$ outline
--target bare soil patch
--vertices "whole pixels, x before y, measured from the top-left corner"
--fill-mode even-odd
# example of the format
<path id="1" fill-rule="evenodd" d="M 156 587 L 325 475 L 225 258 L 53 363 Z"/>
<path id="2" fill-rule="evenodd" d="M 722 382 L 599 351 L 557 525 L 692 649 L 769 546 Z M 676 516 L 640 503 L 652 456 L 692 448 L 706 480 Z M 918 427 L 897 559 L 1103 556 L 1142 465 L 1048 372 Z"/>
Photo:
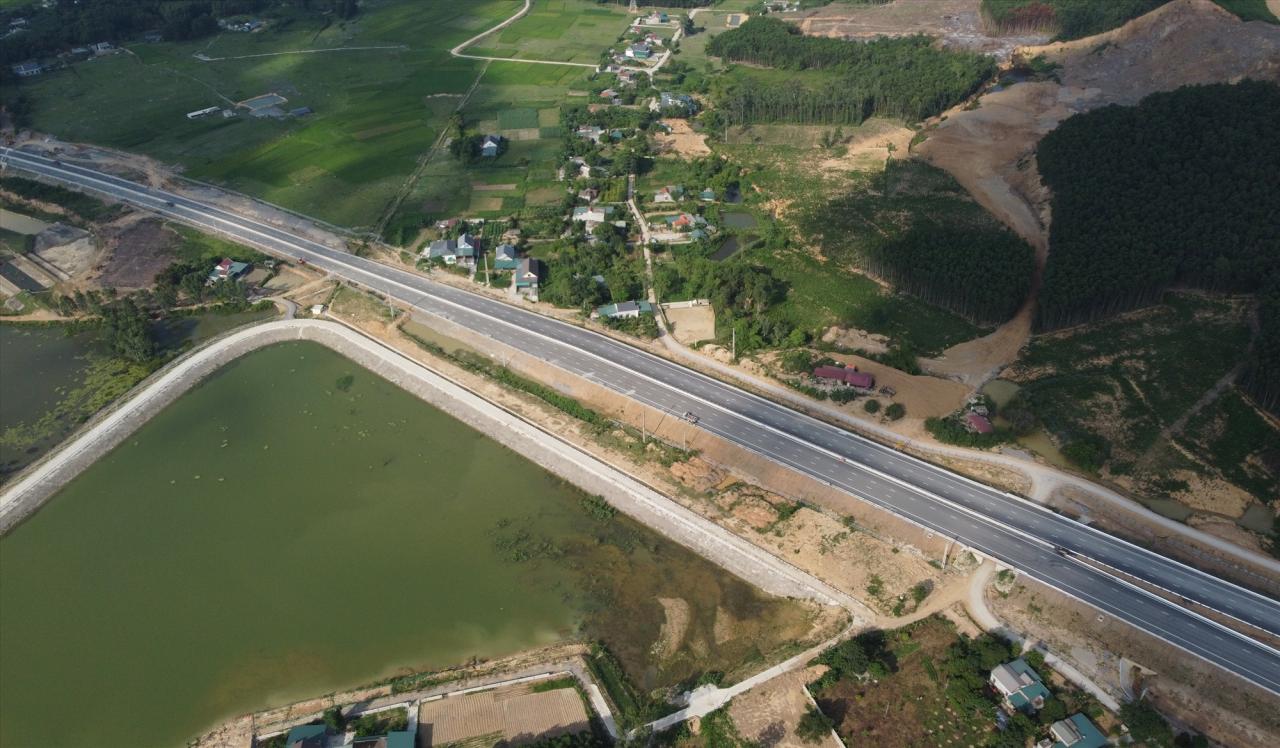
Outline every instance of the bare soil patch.
<path id="1" fill-rule="evenodd" d="M 826 666 L 819 665 L 786 673 L 750 690 L 734 699 L 729 705 L 729 713 L 742 737 L 765 748 L 836 748 L 836 741 L 830 737 L 819 743 L 807 743 L 795 733 L 800 720 L 810 707 L 810 702 L 804 692 L 804 685 L 820 677 L 827 670 Z"/>
<path id="2" fill-rule="evenodd" d="M 492 184 L 472 183 L 470 188 L 474 191 L 511 191 L 517 189 L 517 185 L 513 183 L 505 184 Z"/>
<path id="3" fill-rule="evenodd" d="M 713 307 L 708 305 L 683 308 L 672 308 L 664 309 L 664 315 L 672 326 L 672 333 L 681 344 L 689 345 L 704 340 L 715 339 L 715 316 Z"/>
<path id="4" fill-rule="evenodd" d="M 513 746 L 533 742 L 541 738 L 582 731 L 589 728 L 588 714 L 576 690 L 568 687 L 534 694 L 527 685 L 446 698 L 421 704 L 419 712 L 419 731 L 429 736 L 424 745 L 437 746 L 491 734 Z"/>
<path id="5" fill-rule="evenodd" d="M 127 222 L 123 227 L 118 223 L 104 231 L 105 246 L 111 254 L 96 280 L 101 286 L 129 289 L 149 287 L 154 283 L 155 277 L 174 260 L 169 250 L 178 242 L 178 235 L 158 220 L 147 219 Z"/>
<path id="6" fill-rule="evenodd" d="M 662 155 L 672 155 L 686 159 L 708 155 L 712 152 L 707 145 L 705 135 L 693 131 L 686 119 L 664 119 L 660 121 L 671 129 L 671 133 L 655 132 L 653 137 L 657 152 Z"/>
<path id="7" fill-rule="evenodd" d="M 1006 36 L 991 36 L 986 33 L 979 9 L 981 0 L 897 0 L 886 4 L 834 4 L 821 8 L 798 22 L 805 35 L 866 39 L 882 36 L 900 36 L 914 34 L 924 34 L 940 38 L 945 47 L 981 51 L 1007 59 L 1017 46 L 1047 42 L 1046 35 Z"/>

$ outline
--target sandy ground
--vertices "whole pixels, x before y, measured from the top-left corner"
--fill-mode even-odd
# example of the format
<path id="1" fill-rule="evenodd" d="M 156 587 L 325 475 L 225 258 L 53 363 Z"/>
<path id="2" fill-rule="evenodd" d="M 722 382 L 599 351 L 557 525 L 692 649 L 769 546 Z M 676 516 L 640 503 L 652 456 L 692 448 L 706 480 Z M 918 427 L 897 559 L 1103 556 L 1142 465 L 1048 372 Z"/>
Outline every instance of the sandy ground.
<path id="1" fill-rule="evenodd" d="M 925 34 L 941 38 L 945 47 L 981 51 L 1007 60 L 1017 46 L 1047 42 L 1046 35 L 1006 36 L 991 37 L 987 34 L 979 12 L 980 0 L 896 0 L 884 5 L 869 4 L 865 5 L 836 3 L 822 8 L 799 21 L 800 28 L 808 35 L 864 39 L 879 36 L 900 36 L 914 34 Z"/>
<path id="2" fill-rule="evenodd" d="M 839 744 L 831 736 L 818 743 L 806 743 L 794 731 L 801 718 L 811 706 L 809 698 L 805 696 L 804 685 L 820 677 L 826 670 L 826 666 L 818 665 L 782 675 L 735 698 L 729 706 L 729 714 L 742 737 L 764 748 L 838 748 Z"/>
<path id="3" fill-rule="evenodd" d="M 1117 693 L 1133 693 L 1134 685 L 1122 677 L 1121 658 L 1126 658 L 1148 672 L 1141 684 L 1162 711 L 1220 743 L 1233 746 L 1275 746 L 1280 735 L 1280 700 L 1194 657 L 1185 654 L 1104 615 L 1100 621 L 1097 611 L 1039 584 L 1020 578 L 1006 597 L 989 588 L 986 599 L 993 612 L 1015 629 L 1043 642 L 1090 677 Z"/>
<path id="4" fill-rule="evenodd" d="M 422 746 L 437 746 L 478 736 L 492 735 L 514 746 L 567 733 L 575 733 L 589 728 L 588 715 L 575 689 L 565 688 L 534 694 L 528 686 L 520 685 L 496 690 L 446 698 L 422 704 L 419 710 L 419 735 L 427 735 L 417 743 Z"/>
<path id="5" fill-rule="evenodd" d="M 664 309 L 664 313 L 671 326 L 672 333 L 680 343 L 687 345 L 715 338 L 715 316 L 713 307 L 709 305 L 683 308 L 670 308 Z"/>
<path id="6" fill-rule="evenodd" d="M 915 131 L 888 120 L 872 119 L 859 128 L 844 142 L 844 154 L 819 161 L 818 167 L 826 172 L 869 171 L 882 171 L 889 156 L 894 153 L 907 154 Z"/>
<path id="7" fill-rule="evenodd" d="M 1244 23 L 1209 0 L 1176 0 L 1118 29 L 1085 39 L 1021 50 L 1028 56 L 1042 54 L 1060 65 L 1061 84 L 1049 81 L 1018 84 L 981 96 L 979 108 L 968 110 L 958 107 L 946 113 L 916 152 L 953 175 L 986 208 L 1032 244 L 1042 265 L 1047 254 L 1048 192 L 1041 184 L 1034 160 L 1034 147 L 1040 138 L 1068 116 L 1112 103 L 1133 104 L 1148 94 L 1189 84 L 1234 81 L 1247 77 L 1280 81 L 1280 27 L 1262 23 Z M 1030 333 L 1031 305 L 988 337 L 958 345 L 927 365 L 928 370 L 975 384 L 1014 359 Z"/>
<path id="8" fill-rule="evenodd" d="M 654 144 L 659 155 L 673 155 L 688 159 L 711 154 L 711 149 L 707 146 L 705 135 L 693 132 L 687 119 L 663 119 L 659 121 L 672 129 L 670 133 L 655 131 L 653 135 Z"/>

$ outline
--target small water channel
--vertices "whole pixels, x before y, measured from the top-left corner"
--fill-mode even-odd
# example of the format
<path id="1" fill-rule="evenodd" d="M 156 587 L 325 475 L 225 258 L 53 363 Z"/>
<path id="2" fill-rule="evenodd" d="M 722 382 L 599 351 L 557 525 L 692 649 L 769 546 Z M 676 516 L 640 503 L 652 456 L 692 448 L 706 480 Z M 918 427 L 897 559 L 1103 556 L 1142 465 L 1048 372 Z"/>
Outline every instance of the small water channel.
<path id="1" fill-rule="evenodd" d="M 492 657 L 571 636 L 604 639 L 643 689 L 667 685 L 712 669 L 731 673 L 807 633 L 811 611 L 797 603 L 771 598 L 712 564 L 598 504 L 526 459 L 318 344 L 299 342 L 275 345 L 239 358 L 174 403 L 64 489 L 43 509 L 0 541 L 0 682 L 9 684 L 0 703 L 0 745 L 178 745 L 228 716 L 366 682 L 410 668 L 448 666 L 476 656 Z M 654 650 L 672 599 L 686 610 L 685 636 L 672 656 L 657 660 Z"/>

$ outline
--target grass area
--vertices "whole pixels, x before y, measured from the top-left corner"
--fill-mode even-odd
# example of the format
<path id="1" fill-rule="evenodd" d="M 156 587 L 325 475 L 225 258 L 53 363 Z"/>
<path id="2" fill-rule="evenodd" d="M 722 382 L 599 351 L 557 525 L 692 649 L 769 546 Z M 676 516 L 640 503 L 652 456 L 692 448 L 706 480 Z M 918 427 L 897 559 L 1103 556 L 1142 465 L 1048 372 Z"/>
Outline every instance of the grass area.
<path id="1" fill-rule="evenodd" d="M 1033 339 L 1022 358 L 1005 376 L 1019 383 L 1030 408 L 1076 467 L 1130 483 L 1147 498 L 1178 498 L 1193 487 L 1186 482 L 1193 477 L 1222 478 L 1266 502 L 1276 496 L 1277 432 L 1231 391 L 1187 423 L 1177 441 L 1184 449 L 1168 443 L 1161 435 L 1243 358 L 1250 335 L 1247 323 L 1248 299 L 1170 292 L 1162 305 L 1103 322 Z"/>
<path id="2" fill-rule="evenodd" d="M 589 0 L 536 0 L 530 12 L 497 34 L 486 37 L 466 51 L 470 54 L 486 56 L 587 63 L 596 63 L 605 49 L 609 48 L 628 27 L 630 17 L 623 6 L 599 3 Z"/>
<path id="3" fill-rule="evenodd" d="M 570 99 L 569 90 L 585 85 L 588 71 L 580 68 L 495 62 L 488 66 L 463 112 L 466 125 L 480 131 L 496 130 L 510 139 L 505 153 L 497 158 L 464 164 L 444 152 L 438 153 L 426 167 L 385 231 L 387 240 L 405 245 L 422 227 L 435 220 L 458 216 L 490 219 L 518 214 L 526 207 L 558 201 L 565 185 L 554 181 L 561 144 L 559 125 L 559 108 Z M 510 191 L 493 192 L 473 189 L 475 184 L 513 184 Z M 527 137 L 535 128 L 537 137 Z"/>
<path id="4" fill-rule="evenodd" d="M 336 22 L 322 15 L 281 10 L 282 17 L 262 34 L 224 34 L 196 42 L 135 45 L 128 53 L 93 59 L 21 84 L 33 104 L 32 126 L 70 140 L 87 141 L 144 153 L 185 167 L 191 177 L 213 181 L 336 223 L 353 226 L 371 226 L 422 154 L 429 149 L 454 106 L 479 73 L 482 62 L 449 57 L 447 49 L 510 14 L 513 4 L 499 0 L 462 4 L 395 1 L 368 5 L 355 22 Z M 272 91 L 287 97 L 286 109 L 308 105 L 315 113 L 303 118 L 268 119 L 207 117 L 189 121 L 184 113 L 210 106 L 222 106 Z M 393 49 L 304 54 L 274 53 L 357 46 L 389 46 Z M 213 58 L 274 55 L 203 62 L 192 57 L 198 52 Z"/>

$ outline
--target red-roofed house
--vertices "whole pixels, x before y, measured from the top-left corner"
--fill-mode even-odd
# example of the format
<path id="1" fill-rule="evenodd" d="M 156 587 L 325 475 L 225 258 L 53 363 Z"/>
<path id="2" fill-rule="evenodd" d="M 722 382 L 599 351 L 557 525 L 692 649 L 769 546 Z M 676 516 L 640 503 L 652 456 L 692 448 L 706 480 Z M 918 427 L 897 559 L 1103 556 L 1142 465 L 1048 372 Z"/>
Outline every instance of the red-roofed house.
<path id="1" fill-rule="evenodd" d="M 845 384 L 862 389 L 872 389 L 875 385 L 874 375 L 864 372 L 859 372 L 855 367 L 842 367 L 826 365 L 817 367 L 813 372 L 813 376 L 822 379 L 836 380 Z"/>
<path id="2" fill-rule="evenodd" d="M 873 389 L 875 386 L 875 376 L 869 373 L 856 371 L 855 369 L 845 368 L 845 382 L 851 386 L 863 389 Z"/>
<path id="3" fill-rule="evenodd" d="M 965 424 L 967 429 L 973 433 L 984 434 L 992 433 L 994 429 L 988 418 L 977 413 L 970 412 L 965 415 Z"/>

